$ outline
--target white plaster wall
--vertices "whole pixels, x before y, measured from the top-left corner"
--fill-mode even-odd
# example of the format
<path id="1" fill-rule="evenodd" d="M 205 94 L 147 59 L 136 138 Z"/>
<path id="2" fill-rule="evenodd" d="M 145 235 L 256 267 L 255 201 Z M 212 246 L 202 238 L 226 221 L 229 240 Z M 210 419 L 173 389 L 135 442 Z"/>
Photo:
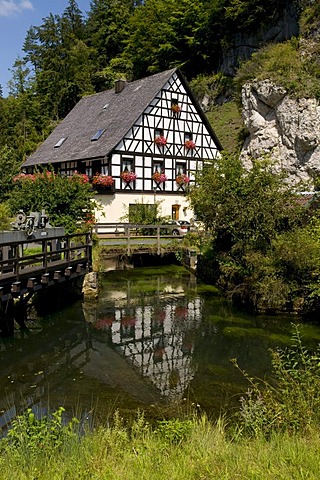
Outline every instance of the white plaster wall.
<path id="1" fill-rule="evenodd" d="M 142 195 L 131 192 L 129 193 L 118 193 L 115 195 L 96 195 L 95 200 L 97 207 L 95 212 L 96 222 L 99 223 L 112 223 L 124 221 L 120 218 L 127 213 L 129 204 L 133 204 L 137 201 L 145 203 L 153 204 L 155 200 L 160 202 L 161 215 L 171 217 L 172 209 L 172 205 L 176 204 L 180 205 L 179 214 L 179 220 L 191 220 L 193 213 L 184 195 L 169 195 L 156 192 L 156 194 L 146 194 Z"/>

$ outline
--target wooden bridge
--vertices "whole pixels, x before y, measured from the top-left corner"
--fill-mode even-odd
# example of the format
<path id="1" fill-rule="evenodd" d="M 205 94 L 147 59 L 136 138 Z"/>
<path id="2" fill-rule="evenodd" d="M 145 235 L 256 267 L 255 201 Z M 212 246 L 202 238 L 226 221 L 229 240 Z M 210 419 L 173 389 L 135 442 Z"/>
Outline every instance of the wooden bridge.
<path id="1" fill-rule="evenodd" d="M 69 282 L 84 275 L 91 270 L 92 258 L 91 234 L 56 234 L 48 230 L 39 231 L 37 236 L 26 237 L 25 232 L 12 232 L 11 238 L 7 234 L 7 240 L 4 234 L 0 234 L 0 328 L 2 335 L 9 335 L 13 333 L 14 319 L 23 328 L 26 312 L 26 305 L 35 292 L 63 282 Z"/>
<path id="2" fill-rule="evenodd" d="M 93 226 L 93 231 L 97 236 L 99 240 L 99 244 L 107 247 L 103 255 L 108 255 L 107 250 L 109 251 L 109 256 L 119 252 L 128 256 L 135 254 L 148 253 L 154 253 L 158 255 L 166 253 L 171 253 L 181 249 L 181 245 L 184 235 L 178 233 L 177 225 L 165 224 L 150 225 L 129 223 L 100 223 Z"/>

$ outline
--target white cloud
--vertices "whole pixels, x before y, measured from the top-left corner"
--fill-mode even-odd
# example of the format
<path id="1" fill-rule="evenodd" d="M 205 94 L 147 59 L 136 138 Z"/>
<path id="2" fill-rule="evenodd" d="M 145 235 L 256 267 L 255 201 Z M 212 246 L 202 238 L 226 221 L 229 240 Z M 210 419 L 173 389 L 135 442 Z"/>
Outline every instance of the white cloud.
<path id="1" fill-rule="evenodd" d="M 25 10 L 33 10 L 33 6 L 31 1 L 29 0 L 19 0 L 21 1 L 13 0 L 0 0 L 0 16 L 3 16 L 8 17 L 14 14 L 21 13 Z"/>

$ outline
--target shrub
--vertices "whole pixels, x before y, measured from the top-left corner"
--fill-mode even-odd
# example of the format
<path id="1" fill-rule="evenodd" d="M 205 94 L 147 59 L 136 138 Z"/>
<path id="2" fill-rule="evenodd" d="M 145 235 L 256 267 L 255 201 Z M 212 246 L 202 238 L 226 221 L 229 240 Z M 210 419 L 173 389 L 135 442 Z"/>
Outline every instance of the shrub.
<path id="1" fill-rule="evenodd" d="M 6 444 L 1 448 L 7 448 L 28 451 L 29 454 L 38 454 L 39 449 L 49 453 L 56 449 L 60 449 L 68 439 L 77 438 L 77 426 L 79 421 L 74 418 L 68 422 L 63 422 L 63 416 L 64 408 L 60 407 L 49 416 L 45 416 L 38 419 L 30 408 L 26 410 L 23 414 L 16 417 L 12 422 L 12 426 L 8 432 Z"/>
<path id="2" fill-rule="evenodd" d="M 298 326 L 293 326 L 292 346 L 286 350 L 271 350 L 272 368 L 272 380 L 262 382 L 250 377 L 246 372 L 242 372 L 250 383 L 250 387 L 246 394 L 240 400 L 241 407 L 239 415 L 241 428 L 247 433 L 257 435 L 268 435 L 276 431 L 286 431 L 293 432 L 319 426 L 320 416 L 320 345 L 312 353 L 303 345 Z M 238 369 L 237 361 L 233 360 Z"/>

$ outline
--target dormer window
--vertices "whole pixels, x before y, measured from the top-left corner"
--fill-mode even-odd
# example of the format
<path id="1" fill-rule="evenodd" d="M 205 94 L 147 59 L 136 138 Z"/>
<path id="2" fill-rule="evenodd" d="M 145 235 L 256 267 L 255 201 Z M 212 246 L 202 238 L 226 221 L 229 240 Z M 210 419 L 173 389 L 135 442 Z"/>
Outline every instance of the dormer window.
<path id="1" fill-rule="evenodd" d="M 102 135 L 105 131 L 105 129 L 99 129 L 93 136 L 91 139 L 91 141 L 97 141 Z"/>
<path id="2" fill-rule="evenodd" d="M 58 148 L 66 141 L 67 137 L 64 137 L 60 139 L 54 146 L 54 148 Z"/>

